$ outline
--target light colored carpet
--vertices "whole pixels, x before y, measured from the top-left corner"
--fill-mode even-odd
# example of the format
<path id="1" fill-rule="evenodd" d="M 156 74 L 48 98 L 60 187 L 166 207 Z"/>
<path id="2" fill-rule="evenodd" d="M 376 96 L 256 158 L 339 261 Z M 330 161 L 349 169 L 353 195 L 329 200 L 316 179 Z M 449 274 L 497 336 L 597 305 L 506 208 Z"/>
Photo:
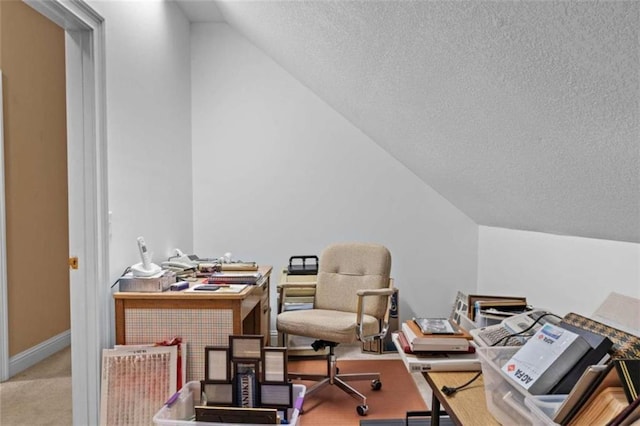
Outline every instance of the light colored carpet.
<path id="1" fill-rule="evenodd" d="M 21 426 L 34 425 L 63 426 L 72 425 L 71 368 L 71 351 L 68 347 L 36 365 L 18 374 L 7 381 L 0 384 L 0 426 Z M 399 355 L 395 353 L 378 354 L 362 353 L 360 345 L 340 345 L 335 349 L 339 360 L 356 360 L 363 359 L 378 360 L 399 359 Z M 429 404 L 431 400 L 431 391 L 425 380 L 420 373 L 411 373 L 418 389 L 424 400 Z M 347 397 L 346 402 L 356 401 Z"/>
<path id="2" fill-rule="evenodd" d="M 7 381 L 0 384 L 0 425 L 5 426 L 39 425 L 62 426 L 72 425 L 71 367 L 70 346 L 13 377 Z"/>

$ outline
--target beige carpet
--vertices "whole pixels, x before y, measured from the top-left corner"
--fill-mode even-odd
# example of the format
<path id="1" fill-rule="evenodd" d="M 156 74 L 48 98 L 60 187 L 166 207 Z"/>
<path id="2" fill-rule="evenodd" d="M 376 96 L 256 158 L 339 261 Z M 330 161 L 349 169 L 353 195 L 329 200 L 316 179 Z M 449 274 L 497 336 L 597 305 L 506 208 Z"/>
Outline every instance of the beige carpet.
<path id="1" fill-rule="evenodd" d="M 71 367 L 70 356 L 70 346 L 45 360 L 16 375 L 7 381 L 0 384 L 0 425 L 5 426 L 39 425 L 62 426 L 72 425 Z"/>

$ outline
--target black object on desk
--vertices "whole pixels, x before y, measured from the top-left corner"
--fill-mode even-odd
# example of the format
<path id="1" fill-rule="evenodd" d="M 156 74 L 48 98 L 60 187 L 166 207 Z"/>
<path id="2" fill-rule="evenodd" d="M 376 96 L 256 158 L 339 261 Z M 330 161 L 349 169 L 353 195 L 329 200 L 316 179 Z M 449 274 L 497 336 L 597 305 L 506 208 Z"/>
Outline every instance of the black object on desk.
<path id="1" fill-rule="evenodd" d="M 319 259 L 318 256 L 313 255 L 309 256 L 291 256 L 289 259 L 289 264 L 287 270 L 289 275 L 316 275 L 318 272 Z"/>
<path id="2" fill-rule="evenodd" d="M 221 286 L 210 284 L 201 284 L 203 285 L 199 285 L 193 288 L 194 291 L 215 291 L 219 289 L 220 287 Z"/>

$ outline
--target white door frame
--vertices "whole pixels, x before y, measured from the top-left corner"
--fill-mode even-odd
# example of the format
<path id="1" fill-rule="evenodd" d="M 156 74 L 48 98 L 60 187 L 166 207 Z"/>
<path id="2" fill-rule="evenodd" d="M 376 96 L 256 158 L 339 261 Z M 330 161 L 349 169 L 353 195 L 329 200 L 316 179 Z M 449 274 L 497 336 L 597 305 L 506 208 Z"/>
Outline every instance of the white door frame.
<path id="1" fill-rule="evenodd" d="M 108 240 L 107 172 L 105 70 L 105 39 L 103 18 L 82 0 L 23 0 L 29 5 L 65 30 L 67 101 L 67 127 L 69 222 L 69 256 L 78 256 L 80 269 L 70 271 L 73 424 L 92 425 L 99 423 L 100 393 L 100 370 L 102 349 L 109 346 L 111 331 L 111 316 L 109 311 Z M 4 337 L 0 339 L 0 380 L 7 379 L 9 360 L 8 353 L 6 305 L 6 231 L 4 221 L 4 185 L 1 181 L 0 204 L 0 264 L 2 271 L 0 278 L 0 331 Z M 4 160 L 0 166 L 4 177 Z"/>
<path id="2" fill-rule="evenodd" d="M 3 101 L 4 97 L 2 87 L 2 73 L 0 69 L 0 172 L 0 270 L 0 381 L 8 380 L 9 374 L 8 337 L 8 312 L 7 289 L 6 239 L 5 192 L 4 144 Z"/>

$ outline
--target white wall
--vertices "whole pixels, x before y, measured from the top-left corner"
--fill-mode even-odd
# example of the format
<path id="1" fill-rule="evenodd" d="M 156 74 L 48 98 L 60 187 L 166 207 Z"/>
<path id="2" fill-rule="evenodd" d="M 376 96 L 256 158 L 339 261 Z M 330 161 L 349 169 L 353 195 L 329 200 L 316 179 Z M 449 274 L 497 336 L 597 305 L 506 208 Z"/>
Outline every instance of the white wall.
<path id="1" fill-rule="evenodd" d="M 175 3 L 163 1 L 90 1 L 91 6 L 106 19 L 106 64 L 109 209 L 112 213 L 110 243 L 110 274 L 113 282 L 127 266 L 139 261 L 135 237 L 143 235 L 157 262 L 165 259 L 176 246 L 188 252 L 192 247 L 192 212 L 190 108 L 190 54 L 189 23 Z"/>
<path id="2" fill-rule="evenodd" d="M 611 292 L 615 292 L 640 299 L 640 245 L 630 243 L 556 235 L 481 226 L 479 232 L 478 289 L 481 294 L 508 294 L 526 296 L 531 304 L 547 308 L 560 316 L 573 311 L 589 317 Z"/>
<path id="3" fill-rule="evenodd" d="M 508 294 L 520 288 L 532 303 L 563 313 L 570 310 L 590 314 L 611 290 L 640 298 L 638 245 L 491 228 L 477 226 L 301 84 L 226 24 L 195 24 L 191 27 L 174 2 L 89 2 L 106 19 L 107 71 L 107 120 L 109 167 L 109 208 L 113 212 L 110 243 L 110 273 L 114 280 L 126 266 L 137 261 L 135 236 L 144 235 L 158 262 L 177 247 L 203 255 L 217 256 L 229 250 L 239 258 L 276 266 L 275 280 L 291 254 L 318 254 L 324 246 L 335 241 L 360 240 L 381 242 L 392 250 L 395 282 L 401 290 L 401 315 L 406 318 L 414 314 L 446 315 L 457 290 Z"/>
<path id="4" fill-rule="evenodd" d="M 275 265 L 274 284 L 278 282 L 279 272 L 291 255 L 319 254 L 326 245 L 339 241 L 366 241 L 384 243 L 392 251 L 392 273 L 400 290 L 400 314 L 404 319 L 414 314 L 444 315 L 449 313 L 457 290 L 473 291 L 477 285 L 477 226 L 383 150 L 227 24 L 192 24 L 192 109 L 194 216 L 194 249 L 199 256 L 219 256 L 229 250 L 239 259 Z M 272 303 L 275 308 L 275 294 L 273 290 Z"/>

